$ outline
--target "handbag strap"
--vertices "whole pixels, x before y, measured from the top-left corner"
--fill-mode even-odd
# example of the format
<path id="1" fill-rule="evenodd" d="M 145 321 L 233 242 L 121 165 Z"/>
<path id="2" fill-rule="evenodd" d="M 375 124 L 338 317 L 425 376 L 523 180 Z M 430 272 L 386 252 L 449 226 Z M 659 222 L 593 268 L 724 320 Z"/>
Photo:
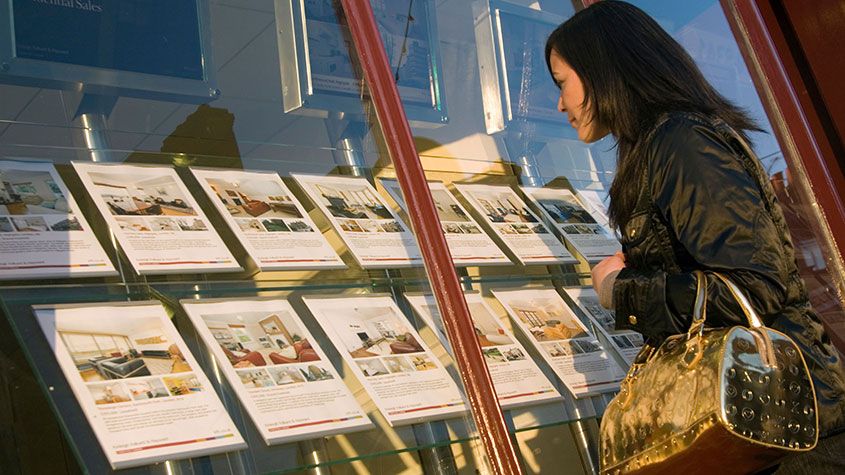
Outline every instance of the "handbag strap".
<path id="1" fill-rule="evenodd" d="M 749 330 L 755 338 L 763 364 L 768 367 L 773 367 L 777 365 L 774 353 L 774 346 L 762 320 L 754 309 L 744 292 L 731 280 L 723 274 L 711 271 L 711 273 L 726 286 L 743 313 L 748 323 Z M 697 283 L 696 299 L 693 311 L 693 319 L 687 334 L 688 349 L 692 340 L 696 337 L 698 351 L 694 359 L 688 366 L 692 366 L 701 356 L 700 346 L 702 341 L 701 337 L 706 319 L 706 312 L 707 288 L 705 275 L 703 271 L 697 270 L 693 272 Z"/>
<path id="2" fill-rule="evenodd" d="M 757 328 L 764 327 L 762 320 L 753 308 L 744 292 L 732 281 L 727 277 L 720 273 L 714 272 L 713 274 L 725 284 L 735 299 L 739 304 L 751 328 Z"/>
<path id="3" fill-rule="evenodd" d="M 756 312 L 745 294 L 736 284 L 723 274 L 711 271 L 710 273 L 724 283 L 739 306 L 743 313 L 750 328 L 757 328 L 764 327 L 762 320 Z M 700 332 L 706 318 L 706 311 L 707 289 L 705 273 L 697 269 L 694 273 L 696 280 L 696 298 L 693 310 L 693 317 L 688 334 L 691 336 Z"/>

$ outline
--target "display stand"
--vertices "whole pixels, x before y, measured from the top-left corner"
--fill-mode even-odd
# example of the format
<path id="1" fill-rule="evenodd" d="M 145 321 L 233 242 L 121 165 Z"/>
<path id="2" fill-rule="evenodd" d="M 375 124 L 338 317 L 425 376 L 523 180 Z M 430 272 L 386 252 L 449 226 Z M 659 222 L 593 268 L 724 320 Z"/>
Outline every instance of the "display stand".
<path id="1" fill-rule="evenodd" d="M 88 151 L 90 160 L 94 162 L 107 162 L 112 161 L 111 145 L 108 136 L 108 119 L 118 99 L 116 96 L 107 96 L 92 94 L 85 94 L 76 111 L 75 118 L 79 119 L 83 127 L 82 133 L 85 146 Z"/>
<path id="2" fill-rule="evenodd" d="M 386 459 L 405 457 L 403 470 L 452 475 L 474 463 L 483 472 L 484 460 L 468 446 L 477 444 L 479 433 L 468 417 L 418 423 L 396 430 L 382 425 L 356 440 L 354 434 L 332 435 L 274 446 L 262 445 L 228 382 L 213 378 L 219 369 L 210 354 L 206 353 L 190 323 L 173 303 L 183 299 L 267 297 L 279 292 L 307 292 L 334 294 L 389 293 L 408 318 L 412 315 L 401 296 L 408 290 L 430 292 L 430 283 L 422 268 L 366 270 L 350 265 L 350 269 L 296 271 L 277 268 L 251 274 L 218 275 L 203 271 L 145 276 L 136 275 L 128 268 L 113 280 L 61 282 L 54 291 L 51 282 L 25 288 L 0 288 L 3 307 L 49 401 L 83 471 L 108 474 L 91 436 L 55 367 L 51 367 L 28 315 L 29 304 L 36 302 L 69 303 L 154 299 L 164 302 L 178 330 L 198 360 L 228 412 L 247 440 L 250 447 L 240 452 L 164 463 L 126 472 L 145 475 L 199 471 L 216 474 L 291 473 L 304 471 L 318 475 L 344 471 L 354 463 L 382 465 Z M 325 126 L 329 144 L 282 142 L 292 153 L 266 155 L 246 150 L 259 140 L 244 131 L 242 121 L 236 135 L 242 155 L 235 158 L 216 157 L 215 167 L 228 168 L 252 167 L 285 175 L 300 172 L 349 175 L 369 179 L 393 178 L 390 166 L 375 171 L 372 164 L 383 160 L 368 148 L 371 134 L 379 133 L 359 112 L 372 115 L 362 95 L 353 93 L 350 99 L 356 111 L 324 112 L 316 127 Z M 504 417 L 513 444 L 525 443 L 525 431 L 548 431 L 554 435 L 537 439 L 567 438 L 570 431 L 579 438 L 589 439 L 590 420 L 601 411 L 605 398 L 594 401 L 551 402 L 505 411 Z M 105 163 L 120 161 L 124 138 L 121 134 L 127 115 L 113 114 L 120 123 L 109 124 L 113 109 L 120 111 L 123 101 L 117 102 L 117 94 L 87 92 L 73 119 L 82 124 L 83 144 L 78 148 L 87 161 Z M 474 266 L 457 269 L 462 288 L 479 291 L 489 284 L 521 286 L 528 280 L 544 280 L 555 286 L 582 284 L 582 274 L 572 265 L 533 266 L 529 269 L 498 262 L 481 270 Z M 543 178 L 535 160 L 544 145 L 532 128 L 515 122 L 506 133 L 507 153 L 522 173 L 521 183 L 542 186 Z M 438 101 L 427 116 L 435 126 L 447 121 L 443 99 L 444 70 L 435 54 L 437 76 L 431 88 Z M 230 248 L 238 245 L 210 209 L 189 173 L 182 173 L 185 183 Z M 137 163 L 170 162 L 175 155 L 164 154 L 144 159 L 156 153 L 147 149 L 153 141 L 139 146 Z M 141 130 L 128 132 L 150 136 L 167 132 L 153 125 L 161 118 L 151 116 Z M 194 99 L 183 102 L 205 102 L 221 95 L 205 83 Z M 458 171 L 427 168 L 426 172 L 441 173 L 446 184 L 461 181 Z M 234 113 L 242 106 L 227 89 L 225 108 Z M 337 234 L 321 223 L 324 232 L 337 249 Z M 586 418 L 586 430 L 573 425 L 574 418 Z M 427 117 L 411 114 L 410 120 L 419 126 Z M 326 169 L 316 160 L 331 152 Z M 107 243 L 107 232 L 99 222 L 98 235 Z M 526 455 L 520 462 L 527 472 L 532 457 Z M 510 171 L 505 172 L 509 187 L 514 185 Z M 470 180 L 486 181 L 483 172 Z M 154 97 L 136 93 L 144 102 Z M 317 102 L 307 101 L 303 108 L 314 107 Z M 309 114 L 299 125 L 315 119 Z M 184 111 L 173 112 L 174 122 Z M 434 1 L 426 1 L 426 8 L 432 8 Z M 123 256 L 114 264 L 125 265 Z M 110 253 L 122 253 L 116 245 Z M 275 3 L 305 4 L 280 0 Z M 291 187 L 295 195 L 303 190 Z M 231 88 L 230 76 L 224 83 Z M 434 32 L 437 44 L 443 42 Z"/>

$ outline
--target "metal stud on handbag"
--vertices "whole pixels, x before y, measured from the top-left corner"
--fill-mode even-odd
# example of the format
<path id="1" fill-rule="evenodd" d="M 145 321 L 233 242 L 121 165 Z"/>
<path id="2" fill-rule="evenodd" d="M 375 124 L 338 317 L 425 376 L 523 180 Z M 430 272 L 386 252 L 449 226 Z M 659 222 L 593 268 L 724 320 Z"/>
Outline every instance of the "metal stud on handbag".
<path id="1" fill-rule="evenodd" d="M 669 337 L 658 349 L 646 348 L 638 357 L 622 384 L 621 390 L 607 408 L 601 422 L 600 460 L 602 474 L 643 474 L 752 473 L 772 465 L 785 454 L 810 450 L 816 445 L 818 437 L 817 405 L 812 380 L 801 352 L 794 342 L 784 334 L 764 326 L 741 290 L 725 276 L 713 272 L 728 288 L 741 307 L 750 326 L 705 330 L 706 306 L 706 281 L 703 272 L 696 272 L 697 292 L 692 325 L 687 333 Z"/>

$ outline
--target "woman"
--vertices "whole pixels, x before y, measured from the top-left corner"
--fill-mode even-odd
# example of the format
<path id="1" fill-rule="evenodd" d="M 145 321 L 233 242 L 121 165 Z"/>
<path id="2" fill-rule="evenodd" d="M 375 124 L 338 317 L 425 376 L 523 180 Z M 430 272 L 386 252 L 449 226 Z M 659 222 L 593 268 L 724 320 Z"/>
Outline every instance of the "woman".
<path id="1" fill-rule="evenodd" d="M 618 158 L 616 175 L 610 190 L 609 218 L 621 237 L 624 252 L 606 259 L 593 268 L 593 282 L 604 306 L 616 310 L 616 327 L 641 332 L 654 347 L 669 335 L 683 333 L 689 328 L 696 285 L 693 270 L 720 271 L 745 290 L 765 324 L 790 336 L 801 348 L 814 380 L 819 407 L 820 439 L 817 449 L 782 461 L 780 473 L 791 473 L 800 467 L 819 473 L 845 473 L 845 374 L 841 361 L 810 304 L 796 265 L 795 254 L 783 215 L 759 161 L 743 147 L 746 131 L 759 129 L 744 112 L 726 100 L 708 84 L 688 54 L 644 12 L 626 3 L 609 0 L 594 4 L 573 16 L 550 35 L 546 47 L 547 65 L 560 91 L 558 106 L 584 142 L 591 143 L 611 133 L 617 141 Z M 742 315 L 724 285 L 708 274 L 708 326 L 731 326 L 745 323 L 733 316 Z"/>

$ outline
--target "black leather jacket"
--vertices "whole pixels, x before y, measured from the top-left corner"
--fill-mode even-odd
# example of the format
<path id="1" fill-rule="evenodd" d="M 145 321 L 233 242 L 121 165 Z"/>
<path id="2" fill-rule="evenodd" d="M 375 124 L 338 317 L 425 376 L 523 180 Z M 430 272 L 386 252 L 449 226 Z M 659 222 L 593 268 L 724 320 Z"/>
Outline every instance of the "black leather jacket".
<path id="1" fill-rule="evenodd" d="M 667 335 L 685 333 L 690 325 L 695 289 L 693 270 L 711 270 L 723 273 L 745 290 L 755 309 L 767 325 L 790 336 L 800 347 L 813 377 L 819 405 L 820 434 L 825 436 L 845 429 L 845 375 L 838 350 L 832 346 L 817 315 L 810 306 L 804 284 L 798 272 L 793 245 L 780 207 L 762 166 L 734 131 L 722 122 L 693 114 L 674 113 L 664 117 L 645 140 L 644 157 L 648 162 L 636 208 L 621 235 L 627 267 L 618 274 L 612 291 L 618 328 L 640 331 L 651 345 L 658 345 Z M 745 324 L 732 316 L 742 315 L 726 287 L 711 275 L 708 280 L 707 325 L 716 327 Z"/>

